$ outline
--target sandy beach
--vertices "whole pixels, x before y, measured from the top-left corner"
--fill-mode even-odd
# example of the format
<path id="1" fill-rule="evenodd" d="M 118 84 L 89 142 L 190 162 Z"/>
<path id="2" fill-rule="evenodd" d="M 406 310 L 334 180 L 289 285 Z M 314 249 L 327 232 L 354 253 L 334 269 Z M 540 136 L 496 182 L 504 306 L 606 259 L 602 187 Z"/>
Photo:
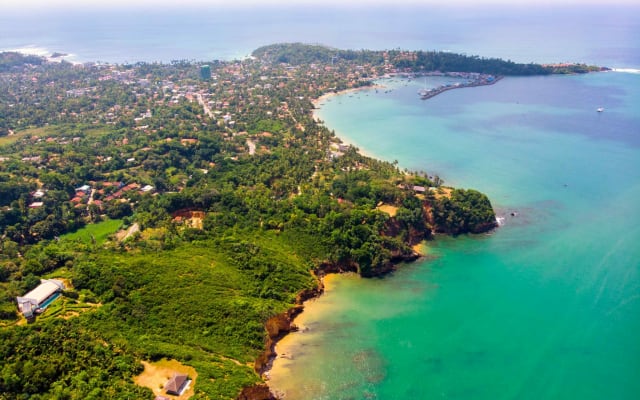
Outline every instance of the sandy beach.
<path id="1" fill-rule="evenodd" d="M 334 309 L 335 305 L 332 301 L 327 298 L 334 289 L 336 284 L 343 279 L 352 279 L 357 278 L 355 274 L 350 273 L 346 274 L 329 274 L 322 278 L 324 288 L 324 292 L 320 297 L 311 299 L 304 303 L 304 311 L 294 319 L 294 324 L 300 329 L 296 332 L 292 332 L 287 335 L 276 344 L 275 350 L 277 355 L 272 364 L 272 367 L 265 373 L 265 377 L 272 391 L 279 390 L 275 394 L 282 398 L 285 393 L 291 393 L 297 390 L 297 382 L 295 378 L 299 371 L 295 373 L 291 368 L 291 361 L 297 352 L 301 351 L 306 340 L 316 334 L 315 333 L 312 326 L 316 321 L 321 320 L 325 313 L 330 312 Z"/>
<path id="2" fill-rule="evenodd" d="M 422 257 L 424 257 L 428 252 L 428 246 L 426 241 L 423 241 L 419 243 L 412 246 L 412 249 Z"/>
<path id="3" fill-rule="evenodd" d="M 337 92 L 329 92 L 324 94 L 316 99 L 312 100 L 312 103 L 316 109 L 323 103 L 337 96 L 342 95 L 364 91 L 374 90 L 377 89 L 379 90 L 387 88 L 383 85 L 379 84 L 375 84 L 373 85 L 347 89 Z"/>

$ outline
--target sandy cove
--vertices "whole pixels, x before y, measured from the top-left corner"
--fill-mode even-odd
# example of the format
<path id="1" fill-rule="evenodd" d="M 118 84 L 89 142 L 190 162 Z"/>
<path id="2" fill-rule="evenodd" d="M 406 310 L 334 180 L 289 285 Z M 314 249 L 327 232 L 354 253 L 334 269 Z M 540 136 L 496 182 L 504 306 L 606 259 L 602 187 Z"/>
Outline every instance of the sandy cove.
<path id="1" fill-rule="evenodd" d="M 317 319 L 327 312 L 330 312 L 334 305 L 318 301 L 319 297 L 307 300 L 304 304 L 304 311 L 296 316 L 293 322 L 297 330 L 285 336 L 279 340 L 275 346 L 275 351 L 276 355 L 270 364 L 270 368 L 263 373 L 263 375 L 272 393 L 279 399 L 285 398 L 285 392 L 294 392 L 297 388 L 297 383 L 295 377 L 295 371 L 291 367 L 291 360 L 295 357 L 295 353 L 300 350 L 301 343 L 305 338 L 305 332 L 308 332 L 308 323 Z M 322 283 L 324 287 L 324 294 L 332 292 L 337 282 L 347 276 L 353 276 L 352 272 L 351 274 L 328 274 L 322 278 Z"/>
<path id="2" fill-rule="evenodd" d="M 340 272 L 323 275 L 319 280 L 319 289 L 314 296 L 308 298 L 301 304 L 297 306 L 299 310 L 290 322 L 292 329 L 273 342 L 273 357 L 261 372 L 272 394 L 279 399 L 284 398 L 285 391 L 293 391 L 297 389 L 294 372 L 291 368 L 291 362 L 305 338 L 305 332 L 309 331 L 308 325 L 332 310 L 336 305 L 318 301 L 320 297 L 331 293 L 342 279 L 360 278 L 354 272 Z M 427 253 L 427 245 L 424 241 L 412 246 L 413 250 L 422 257 Z M 276 390 L 274 386 L 280 389 Z"/>

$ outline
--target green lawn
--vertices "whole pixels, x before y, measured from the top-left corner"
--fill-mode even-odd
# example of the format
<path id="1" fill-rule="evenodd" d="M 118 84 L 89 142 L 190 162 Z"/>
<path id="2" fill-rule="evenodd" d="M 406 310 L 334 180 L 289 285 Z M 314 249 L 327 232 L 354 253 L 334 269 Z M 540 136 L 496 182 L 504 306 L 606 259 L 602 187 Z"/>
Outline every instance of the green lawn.
<path id="1" fill-rule="evenodd" d="M 77 128 L 66 125 L 59 125 L 57 126 L 48 126 L 44 127 L 30 128 L 16 132 L 14 135 L 8 136 L 0 136 L 0 147 L 12 144 L 22 139 L 35 136 L 38 137 L 52 136 L 75 135 L 80 132 L 84 134 L 87 137 L 98 137 L 110 132 L 109 128 L 105 126 L 90 127 L 86 129 L 82 128 Z"/>
<path id="2" fill-rule="evenodd" d="M 39 137 L 51 135 L 54 135 L 58 133 L 57 129 L 53 127 L 42 127 L 38 128 L 32 128 L 17 132 L 13 135 L 9 136 L 0 136 L 0 147 L 8 145 L 14 143 L 23 138 L 35 136 Z"/>
<path id="3" fill-rule="evenodd" d="M 73 232 L 61 236 L 61 239 L 66 240 L 78 240 L 78 239 L 87 244 L 91 243 L 92 236 L 95 238 L 96 244 L 100 245 L 105 242 L 108 236 L 116 232 L 122 223 L 121 219 L 112 220 L 111 218 L 98 223 L 86 225 L 85 227 Z"/>

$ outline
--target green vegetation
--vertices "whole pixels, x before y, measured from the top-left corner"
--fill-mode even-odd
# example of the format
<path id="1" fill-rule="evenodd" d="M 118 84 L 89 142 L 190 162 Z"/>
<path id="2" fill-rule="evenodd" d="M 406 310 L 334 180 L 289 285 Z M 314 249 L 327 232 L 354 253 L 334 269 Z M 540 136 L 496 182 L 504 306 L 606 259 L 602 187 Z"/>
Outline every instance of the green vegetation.
<path id="1" fill-rule="evenodd" d="M 532 63 L 524 64 L 496 58 L 486 58 L 439 51 L 406 51 L 397 49 L 381 51 L 363 50 L 341 50 L 318 45 L 308 45 L 300 43 L 286 43 L 265 46 L 255 50 L 252 55 L 277 63 L 287 63 L 293 65 L 300 65 L 316 63 L 333 64 L 348 63 L 369 64 L 375 67 L 380 66 L 385 66 L 418 73 L 435 71 L 446 72 L 472 72 L 505 76 L 516 75 L 544 75 L 554 73 L 582 73 L 600 71 L 600 67 L 577 64 L 552 65 L 546 66 Z"/>
<path id="2" fill-rule="evenodd" d="M 12 70 L 21 70 L 25 64 L 40 65 L 44 63 L 44 58 L 33 55 L 26 55 L 16 52 L 4 52 L 0 54 L 3 56 L 0 59 L 0 72 L 9 72 Z"/>
<path id="3" fill-rule="evenodd" d="M 486 196 L 479 192 L 474 190 L 467 190 L 457 189 L 452 191 L 450 197 L 444 197 L 433 203 L 433 215 L 434 221 L 440 232 L 456 235 L 467 232 L 478 233 L 486 231 L 488 227 L 493 227 L 492 221 L 495 221 L 495 215 Z"/>
<path id="4" fill-rule="evenodd" d="M 0 356 L 2 363 L 0 390 L 4 399 L 45 399 L 56 398 L 77 399 L 132 398 L 151 398 L 151 394 L 148 390 L 133 385 L 130 376 L 141 371 L 142 367 L 135 357 L 123 343 L 105 342 L 97 332 L 80 326 L 78 319 L 64 320 L 59 319 L 33 327 L 17 327 L 10 329 L 0 329 Z"/>
<path id="5" fill-rule="evenodd" d="M 378 51 L 360 50 L 344 50 L 332 48 L 320 45 L 311 45 L 299 43 L 280 43 L 261 47 L 255 50 L 251 55 L 277 63 L 285 63 L 293 65 L 303 65 L 316 63 L 327 64 L 334 64 L 338 61 L 344 61 L 360 63 L 372 63 L 379 64 L 384 62 L 383 52 Z"/>
<path id="6" fill-rule="evenodd" d="M 40 137 L 49 135 L 56 134 L 56 130 L 52 127 L 38 127 L 24 130 L 16 134 L 9 136 L 4 136 L 0 137 L 0 146 L 5 146 L 26 138 Z"/>
<path id="7" fill-rule="evenodd" d="M 315 46 L 292 45 L 258 49 L 258 59 L 210 63 L 211 79 L 201 80 L 197 63 L 74 66 L 6 53 L 0 53 L 0 391 L 2 399 L 45 398 L 151 398 L 151 391 L 132 384 L 132 377 L 141 371 L 141 360 L 175 359 L 198 370 L 195 398 L 234 398 L 244 387 L 261 381 L 251 365 L 264 350 L 266 319 L 292 308 L 300 291 L 316 288 L 315 275 L 327 270 L 354 270 L 365 276 L 378 276 L 392 270 L 397 262 L 416 258 L 411 246 L 440 232 L 455 234 L 487 231 L 495 226 L 495 216 L 487 197 L 476 191 L 454 190 L 449 199 L 428 188 L 441 186 L 442 180 L 422 172 L 399 171 L 398 165 L 361 156 L 355 147 L 342 145 L 333 132 L 314 120 L 312 99 L 331 91 L 361 86 L 389 71 L 389 54 L 399 66 L 395 52 L 338 52 Z M 43 277 L 68 279 L 72 286 L 29 325 L 18 315 L 14 300 L 35 287 Z M 394 216 L 378 210 L 384 204 L 395 210 Z"/>
<path id="8" fill-rule="evenodd" d="M 102 245 L 107 240 L 109 236 L 117 231 L 122 226 L 122 220 L 117 220 L 108 219 L 94 224 L 90 224 L 74 232 L 68 233 L 60 237 L 61 240 L 67 240 L 74 241 L 78 240 L 86 244 L 93 243 L 97 245 Z"/>

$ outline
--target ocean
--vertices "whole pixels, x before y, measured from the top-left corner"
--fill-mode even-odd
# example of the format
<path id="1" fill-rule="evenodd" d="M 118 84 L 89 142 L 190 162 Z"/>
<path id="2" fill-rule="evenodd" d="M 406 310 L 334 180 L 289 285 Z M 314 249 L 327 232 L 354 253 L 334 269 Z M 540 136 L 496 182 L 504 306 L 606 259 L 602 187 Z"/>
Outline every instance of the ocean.
<path id="1" fill-rule="evenodd" d="M 271 385 L 288 399 L 413 399 L 417 398 L 490 399 L 503 398 L 532 399 L 632 399 L 640 397 L 640 251 L 640 113 L 640 73 L 609 72 L 577 76 L 506 78 L 492 86 L 453 90 L 423 102 L 416 91 L 435 83 L 397 78 L 380 81 L 387 89 L 344 94 L 324 101 L 317 115 L 342 138 L 374 156 L 397 161 L 409 170 L 423 170 L 444 178 L 445 184 L 481 190 L 489 195 L 503 225 L 492 234 L 454 238 L 440 237 L 426 245 L 424 260 L 401 267 L 398 272 L 382 280 L 364 280 L 353 276 L 333 279 L 326 295 L 310 303 L 308 313 L 295 322 L 302 327 L 275 349 L 283 356 L 276 360 Z"/>
<path id="2" fill-rule="evenodd" d="M 640 43 L 638 37 L 640 5 L 574 6 L 523 6 L 489 5 L 461 6 L 405 4 L 360 6 L 326 7 L 299 4 L 255 6 L 251 7 L 166 5 L 139 7 L 133 0 L 130 6 L 120 8 L 81 4 L 75 6 L 15 9 L 0 5 L 0 51 L 17 49 L 42 54 L 61 52 L 70 54 L 69 61 L 101 61 L 115 63 L 148 61 L 237 59 L 247 57 L 256 47 L 279 42 L 305 42 L 352 49 L 381 49 L 438 50 L 509 59 L 518 62 L 559 62 L 574 61 L 603 64 L 613 67 L 639 68 L 640 64 Z"/>
<path id="3" fill-rule="evenodd" d="M 575 76 L 506 78 L 491 86 L 452 90 L 423 102 L 416 90 L 438 83 L 435 78 L 382 80 L 386 91 L 367 90 L 326 99 L 317 114 L 340 137 L 374 156 L 399 163 L 400 167 L 437 174 L 449 185 L 478 189 L 490 197 L 503 223 L 492 235 L 441 237 L 425 246 L 425 260 L 405 265 L 385 279 L 360 279 L 354 276 L 332 277 L 325 295 L 311 302 L 296 323 L 304 328 L 281 341 L 269 384 L 288 399 L 566 399 L 640 399 L 640 111 L 640 6 L 461 7 L 404 5 L 390 7 L 344 8 L 294 7 L 100 10 L 77 9 L 0 12 L 0 50 L 21 49 L 34 53 L 66 52 L 69 60 L 115 62 L 230 59 L 246 57 L 254 48 L 275 42 L 300 41 L 344 48 L 397 48 L 453 51 L 525 62 L 584 62 L 626 70 Z"/>

